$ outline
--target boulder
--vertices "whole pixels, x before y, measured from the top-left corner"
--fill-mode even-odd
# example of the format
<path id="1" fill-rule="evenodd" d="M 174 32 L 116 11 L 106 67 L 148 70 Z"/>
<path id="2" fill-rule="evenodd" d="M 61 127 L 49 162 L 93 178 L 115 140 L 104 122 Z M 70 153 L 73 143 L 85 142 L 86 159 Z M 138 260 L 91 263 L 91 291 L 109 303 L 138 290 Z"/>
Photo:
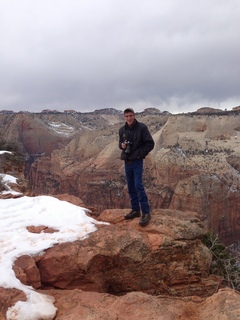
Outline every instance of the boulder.
<path id="1" fill-rule="evenodd" d="M 42 288 L 79 289 L 86 291 L 92 291 L 109 293 L 119 295 L 134 291 L 139 291 L 153 295 L 163 294 L 171 296 L 183 296 L 196 295 L 205 297 L 213 294 L 219 286 L 221 279 L 209 274 L 211 259 L 210 251 L 202 244 L 201 237 L 205 234 L 205 230 L 193 213 L 167 209 L 162 209 L 153 211 L 151 223 L 144 228 L 140 227 L 137 219 L 127 222 L 123 217 L 126 210 L 115 209 L 104 210 L 98 219 L 109 224 L 99 225 L 97 231 L 91 234 L 84 240 L 60 244 L 48 249 L 45 253 L 34 258 L 40 275 Z M 38 279 L 29 279 L 25 271 L 28 283 L 37 283 Z"/>
<path id="2" fill-rule="evenodd" d="M 99 215 L 98 220 L 106 223 L 98 225 L 98 230 L 92 233 L 84 240 L 56 245 L 37 257 L 23 256 L 17 259 L 13 268 L 17 276 L 23 283 L 33 286 L 37 292 L 53 296 L 58 310 L 55 320 L 87 319 L 94 320 L 101 319 L 108 320 L 117 319 L 121 320 L 132 319 L 173 320 L 177 319 L 200 320 L 210 319 L 215 320 L 239 320 L 240 301 L 238 293 L 228 288 L 221 288 L 221 278 L 209 274 L 211 255 L 209 251 L 203 244 L 201 240 L 206 231 L 199 220 L 196 213 L 177 210 L 165 209 L 153 210 L 150 224 L 145 227 L 140 227 L 137 219 L 128 221 L 123 218 L 128 209 L 109 209 L 104 211 Z M 26 297 L 22 292 L 12 289 L 0 288 L 0 320 L 5 319 L 7 309 L 18 301 L 25 301 Z M 41 226 L 37 228 L 29 226 L 30 232 L 40 232 L 48 230 L 48 226 Z"/>

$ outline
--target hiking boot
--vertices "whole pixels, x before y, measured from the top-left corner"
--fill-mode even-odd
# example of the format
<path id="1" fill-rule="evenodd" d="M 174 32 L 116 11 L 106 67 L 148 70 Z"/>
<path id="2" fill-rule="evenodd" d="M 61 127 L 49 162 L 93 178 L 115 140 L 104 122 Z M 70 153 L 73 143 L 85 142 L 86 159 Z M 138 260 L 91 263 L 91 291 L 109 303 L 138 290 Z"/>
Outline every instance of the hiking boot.
<path id="1" fill-rule="evenodd" d="M 142 216 L 139 222 L 140 227 L 141 226 L 145 226 L 148 225 L 149 222 L 151 218 L 150 213 L 146 214 L 142 214 Z"/>
<path id="2" fill-rule="evenodd" d="M 136 211 L 132 210 L 132 211 L 125 215 L 124 218 L 127 220 L 132 219 L 138 217 L 142 216 L 141 215 L 139 211 Z"/>

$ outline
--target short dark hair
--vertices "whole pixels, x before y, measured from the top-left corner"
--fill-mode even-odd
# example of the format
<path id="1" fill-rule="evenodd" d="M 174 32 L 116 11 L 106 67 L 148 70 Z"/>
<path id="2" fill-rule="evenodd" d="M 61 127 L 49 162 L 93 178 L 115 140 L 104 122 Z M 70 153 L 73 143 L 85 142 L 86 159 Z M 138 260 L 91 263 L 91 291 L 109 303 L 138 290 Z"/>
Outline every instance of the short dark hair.
<path id="1" fill-rule="evenodd" d="M 127 113 L 131 112 L 131 113 L 135 114 L 134 110 L 132 108 L 128 108 L 124 110 L 124 114 Z"/>

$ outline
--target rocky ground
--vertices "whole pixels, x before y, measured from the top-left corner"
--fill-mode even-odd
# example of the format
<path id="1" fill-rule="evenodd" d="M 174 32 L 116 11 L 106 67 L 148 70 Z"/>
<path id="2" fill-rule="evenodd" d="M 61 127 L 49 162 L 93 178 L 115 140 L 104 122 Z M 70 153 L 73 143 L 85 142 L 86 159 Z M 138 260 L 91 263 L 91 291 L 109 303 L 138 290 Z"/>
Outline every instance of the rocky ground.
<path id="1" fill-rule="evenodd" d="M 201 320 L 205 319 L 236 320 L 240 318 L 240 304 L 239 293 L 229 288 L 221 288 L 221 278 L 209 274 L 211 255 L 207 248 L 201 243 L 201 238 L 206 232 L 198 218 L 189 213 L 174 210 L 164 209 L 154 211 L 151 222 L 147 227 L 143 228 L 138 225 L 137 219 L 130 221 L 123 220 L 123 216 L 127 210 L 116 209 L 103 211 L 98 219 L 109 223 L 101 226 L 85 240 L 57 245 L 47 250 L 45 254 L 36 257 L 22 256 L 15 263 L 14 270 L 18 278 L 24 283 L 32 286 L 39 292 L 55 297 L 55 305 L 58 309 L 55 320 L 74 319 L 106 320 L 129 319 L 174 319 Z M 25 300 L 24 294 L 14 289 L 8 289 L 0 288 L 0 319 L 4 319 L 7 308 L 19 300 Z M 72 200 L 77 204 L 77 199 L 60 194 L 61 199 Z M 34 226 L 29 226 L 29 232 L 42 232 L 40 228 L 34 230 Z"/>
<path id="2" fill-rule="evenodd" d="M 152 221 L 145 229 L 140 227 L 137 220 L 125 221 L 122 216 L 128 211 L 128 199 L 125 182 L 122 176 L 122 162 L 118 159 L 119 151 L 116 143 L 119 114 L 112 116 L 100 115 L 88 116 L 81 115 L 81 125 L 78 118 L 71 117 L 71 126 L 75 128 L 74 134 L 64 127 L 65 136 L 55 130 L 59 120 L 57 115 L 46 115 L 40 119 L 36 116 L 20 114 L 14 121 L 14 126 L 10 126 L 5 131 L 17 141 L 21 141 L 21 148 L 29 151 L 34 158 L 28 169 L 30 181 L 24 181 L 24 171 L 18 169 L 18 158 L 13 167 L 0 161 L 4 173 L 17 174 L 21 179 L 17 190 L 29 195 L 40 194 L 48 194 L 81 206 L 91 208 L 93 217 L 110 224 L 102 226 L 88 238 L 83 241 L 64 244 L 48 249 L 45 254 L 37 257 L 23 256 L 16 261 L 14 271 L 22 282 L 32 286 L 35 290 L 54 296 L 58 312 L 55 319 L 99 319 L 108 320 L 141 319 L 201 320 L 205 319 L 236 320 L 240 318 L 240 304 L 239 293 L 231 289 L 222 287 L 221 278 L 210 275 L 211 253 L 200 240 L 209 228 L 213 229 L 229 244 L 239 239 L 239 223 L 240 201 L 239 183 L 240 153 L 239 115 L 224 114 L 212 115 L 162 115 L 153 115 L 149 118 L 144 113 L 139 120 L 148 123 L 153 133 L 156 145 L 154 150 L 145 162 L 145 181 L 152 208 Z M 24 294 L 14 289 L 0 288 L 0 320 L 4 319 L 7 308 L 19 300 L 25 300 Z M 42 232 L 29 225 L 29 231 Z M 105 127 L 107 121 L 111 121 L 113 125 Z M 98 130 L 92 131 L 92 124 Z M 101 129 L 98 124 L 101 117 Z M 69 115 L 64 115 L 65 122 Z M 39 156 L 38 152 L 46 153 Z M 50 131 L 51 138 L 47 139 Z"/>

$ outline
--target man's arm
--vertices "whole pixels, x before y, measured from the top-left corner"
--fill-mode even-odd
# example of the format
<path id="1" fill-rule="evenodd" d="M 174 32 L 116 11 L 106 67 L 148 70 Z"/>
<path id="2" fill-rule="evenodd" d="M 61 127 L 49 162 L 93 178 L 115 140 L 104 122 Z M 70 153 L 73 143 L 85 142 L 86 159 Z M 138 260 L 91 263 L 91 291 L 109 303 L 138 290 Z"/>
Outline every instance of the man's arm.
<path id="1" fill-rule="evenodd" d="M 143 128 L 142 134 L 143 140 L 143 144 L 139 154 L 139 158 L 145 158 L 150 151 L 153 150 L 155 144 L 153 139 L 149 131 L 147 126 L 145 125 Z"/>
<path id="2" fill-rule="evenodd" d="M 123 132 L 122 128 L 120 128 L 119 131 L 119 147 L 122 151 L 124 148 L 122 147 L 123 141 L 123 136 L 122 138 Z"/>

